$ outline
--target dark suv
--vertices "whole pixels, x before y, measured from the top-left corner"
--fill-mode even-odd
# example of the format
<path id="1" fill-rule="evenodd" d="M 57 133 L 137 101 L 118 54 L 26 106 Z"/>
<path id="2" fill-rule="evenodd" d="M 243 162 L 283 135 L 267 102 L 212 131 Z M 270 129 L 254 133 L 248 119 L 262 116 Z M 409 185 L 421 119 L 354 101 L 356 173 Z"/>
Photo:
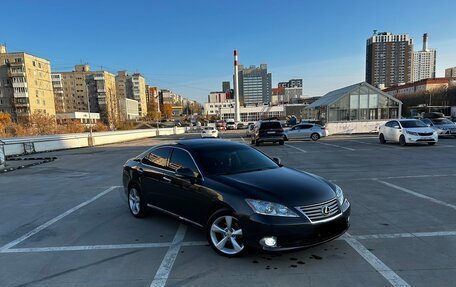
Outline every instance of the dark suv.
<path id="1" fill-rule="evenodd" d="M 273 142 L 271 143 L 279 142 L 280 146 L 284 144 L 284 131 L 279 121 L 260 121 L 256 123 L 254 131 L 252 137 L 251 143 L 257 145 L 257 147 L 260 143 L 267 142 Z"/>

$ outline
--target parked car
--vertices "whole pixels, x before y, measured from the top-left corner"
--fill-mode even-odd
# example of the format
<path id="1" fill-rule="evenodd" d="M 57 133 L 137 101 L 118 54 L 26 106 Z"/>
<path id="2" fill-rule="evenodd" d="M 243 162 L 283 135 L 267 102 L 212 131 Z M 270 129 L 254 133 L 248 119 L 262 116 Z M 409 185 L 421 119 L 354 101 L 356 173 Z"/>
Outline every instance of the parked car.
<path id="1" fill-rule="evenodd" d="M 129 209 L 133 216 L 139 218 L 147 216 L 149 208 L 160 211 L 203 229 L 210 245 L 218 254 L 229 257 L 241 256 L 245 251 L 247 246 L 269 251 L 283 251 L 304 248 L 328 242 L 342 235 L 349 228 L 350 204 L 340 187 L 333 183 L 316 175 L 284 167 L 277 158 L 272 159 L 252 147 L 240 143 L 218 140 L 193 139 L 178 142 L 177 144 L 156 146 L 129 160 L 124 164 L 122 180 Z"/>
<path id="2" fill-rule="evenodd" d="M 236 128 L 239 129 L 243 129 L 247 127 L 243 124 L 245 123 L 240 122 L 238 124 L 237 122 Z"/>
<path id="3" fill-rule="evenodd" d="M 253 134 L 255 129 L 255 124 L 253 123 L 249 123 L 247 127 L 246 134 L 247 137 L 252 137 Z"/>
<path id="4" fill-rule="evenodd" d="M 329 135 L 327 128 L 316 124 L 303 123 L 305 124 L 299 124 L 294 126 L 288 130 L 285 131 L 285 140 L 300 139 L 310 139 L 314 141 L 316 141 L 322 137 L 325 137 Z"/>
<path id="5" fill-rule="evenodd" d="M 428 143 L 429 145 L 433 145 L 438 142 L 438 135 L 436 130 L 428 126 L 420 120 L 414 119 L 398 119 L 394 120 L 391 120 L 387 122 L 379 127 L 379 140 L 382 145 L 388 141 L 397 142 L 403 146 L 410 143 Z"/>
<path id="6" fill-rule="evenodd" d="M 453 122 L 447 119 L 443 118 L 425 118 L 421 120 L 430 127 L 434 128 L 437 132 L 439 136 L 452 136 L 456 137 L 456 124 Z"/>
<path id="7" fill-rule="evenodd" d="M 234 120 L 235 119 L 228 119 L 226 122 L 226 129 L 228 130 L 232 130 L 236 129 L 236 124 Z"/>
<path id="8" fill-rule="evenodd" d="M 260 143 L 269 142 L 273 143 L 277 142 L 281 145 L 285 144 L 284 143 L 284 131 L 279 121 L 275 120 L 269 121 L 260 121 L 256 123 L 252 136 L 251 143 L 256 145 L 260 145 Z"/>
<path id="9" fill-rule="evenodd" d="M 203 128 L 201 132 L 201 137 L 204 138 L 217 138 L 219 137 L 219 133 L 215 127 L 208 126 Z"/>
<path id="10" fill-rule="evenodd" d="M 218 120 L 217 122 L 216 120 L 216 129 L 220 131 L 221 130 L 226 130 L 226 122 L 222 120 Z"/>

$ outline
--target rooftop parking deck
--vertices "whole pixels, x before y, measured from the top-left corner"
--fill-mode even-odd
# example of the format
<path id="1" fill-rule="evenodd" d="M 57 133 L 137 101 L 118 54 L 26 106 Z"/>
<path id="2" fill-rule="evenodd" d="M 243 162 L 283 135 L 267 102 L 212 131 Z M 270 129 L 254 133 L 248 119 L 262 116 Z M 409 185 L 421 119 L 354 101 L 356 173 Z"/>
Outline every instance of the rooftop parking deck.
<path id="1" fill-rule="evenodd" d="M 0 174 L 0 286 L 452 286 L 456 286 L 456 139 L 440 139 L 436 146 L 421 145 L 401 147 L 397 144 L 379 144 L 376 136 L 336 136 L 315 141 L 290 141 L 282 145 L 266 144 L 256 147 L 272 157 L 279 157 L 284 165 L 317 174 L 335 182 L 341 186 L 352 205 L 351 226 L 347 234 L 337 240 L 306 250 L 277 254 L 271 254 L 252 251 L 243 257 L 230 259 L 219 256 L 209 247 L 201 230 L 157 212 L 142 220 L 132 217 L 121 189 L 121 174 L 123 162 L 151 146 L 187 138 L 198 138 L 199 133 L 154 138 L 97 147 L 46 153 L 45 157 L 57 157 L 54 161 L 6 173 Z M 242 131 L 232 131 L 221 134 L 223 139 L 249 144 Z"/>

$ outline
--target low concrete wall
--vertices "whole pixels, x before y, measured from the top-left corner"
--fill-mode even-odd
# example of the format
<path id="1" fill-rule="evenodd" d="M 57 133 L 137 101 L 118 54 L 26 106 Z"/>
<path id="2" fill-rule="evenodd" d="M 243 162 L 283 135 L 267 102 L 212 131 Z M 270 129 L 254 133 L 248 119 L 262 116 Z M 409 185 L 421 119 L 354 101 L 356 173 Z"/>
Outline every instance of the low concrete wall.
<path id="1" fill-rule="evenodd" d="M 380 125 L 385 124 L 386 120 L 380 121 L 364 121 L 350 122 L 328 123 L 326 126 L 330 135 L 337 134 L 345 134 L 368 133 L 377 133 Z"/>
<path id="2" fill-rule="evenodd" d="M 89 146 L 89 133 L 82 133 L 80 134 L 53 135 L 51 136 L 25 137 L 2 139 L 5 156 L 27 154 L 39 152 L 85 147 Z M 151 129 L 132 130 L 126 131 L 102 132 L 94 132 L 92 135 L 92 143 L 94 146 L 129 141 L 157 136 L 158 135 L 165 135 L 182 134 L 186 132 L 186 128 L 181 128 L 175 127 L 173 128 Z"/>

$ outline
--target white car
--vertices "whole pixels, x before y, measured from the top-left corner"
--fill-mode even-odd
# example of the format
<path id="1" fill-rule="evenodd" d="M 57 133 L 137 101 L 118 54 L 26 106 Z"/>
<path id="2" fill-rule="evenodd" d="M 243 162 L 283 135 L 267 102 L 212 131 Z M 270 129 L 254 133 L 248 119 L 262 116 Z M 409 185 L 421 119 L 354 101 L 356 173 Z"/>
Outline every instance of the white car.
<path id="1" fill-rule="evenodd" d="M 410 143 L 428 143 L 429 145 L 433 145 L 438 142 L 438 134 L 436 130 L 428 126 L 420 120 L 414 119 L 395 119 L 387 122 L 379 128 L 379 140 L 382 145 L 388 141 L 397 142 L 403 146 Z"/>
<path id="2" fill-rule="evenodd" d="M 285 132 L 285 139 L 287 140 L 298 139 L 310 139 L 314 141 L 315 141 L 323 137 L 329 136 L 327 128 L 319 125 L 311 123 L 303 123 L 294 126 Z"/>
<path id="3" fill-rule="evenodd" d="M 203 127 L 203 130 L 201 132 L 201 137 L 204 138 L 217 138 L 219 137 L 219 133 L 217 129 L 214 127 Z"/>

